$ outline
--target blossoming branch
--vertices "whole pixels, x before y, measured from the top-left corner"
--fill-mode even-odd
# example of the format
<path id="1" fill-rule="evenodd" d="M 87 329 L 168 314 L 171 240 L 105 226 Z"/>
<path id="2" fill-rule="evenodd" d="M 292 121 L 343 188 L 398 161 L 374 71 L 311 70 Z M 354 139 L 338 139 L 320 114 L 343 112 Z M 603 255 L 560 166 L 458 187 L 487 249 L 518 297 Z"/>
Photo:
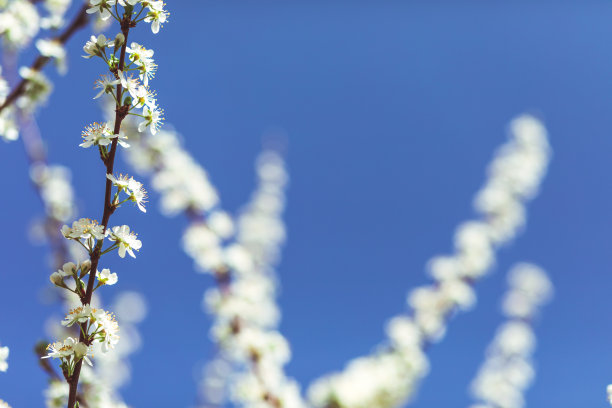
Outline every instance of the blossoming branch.
<path id="1" fill-rule="evenodd" d="M 109 227 L 110 216 L 122 205 L 130 200 L 143 212 L 146 195 L 141 183 L 128 176 L 114 174 L 114 162 L 118 146 L 129 147 L 121 133 L 121 122 L 129 115 L 141 117 L 140 132 L 149 127 L 154 134 L 162 123 L 162 113 L 152 92 L 147 87 L 148 82 L 154 75 L 156 66 L 152 59 L 153 52 L 134 42 L 129 47 L 127 42 L 130 30 L 142 21 L 150 22 L 154 33 L 159 31 L 160 24 L 166 21 L 167 15 L 162 1 L 118 0 L 92 0 L 85 12 L 89 14 L 99 13 L 101 20 L 115 19 L 119 23 L 120 31 L 112 41 L 102 35 L 87 42 L 84 48 L 87 58 L 97 57 L 103 61 L 109 76 L 102 76 L 98 83 L 102 90 L 96 97 L 108 94 L 115 100 L 115 116 L 112 128 L 105 124 L 95 123 L 85 129 L 81 146 L 85 148 L 96 146 L 105 168 L 105 188 L 103 212 L 101 222 L 83 218 L 63 227 L 62 232 L 65 238 L 81 245 L 89 255 L 89 260 L 77 264 L 68 263 L 50 277 L 53 284 L 78 296 L 82 305 L 69 311 L 62 324 L 68 327 L 78 324 L 80 332 L 78 339 L 70 337 L 49 345 L 47 358 L 59 358 L 62 372 L 69 386 L 68 408 L 72 408 L 76 405 L 80 373 L 83 361 L 91 364 L 90 356 L 96 347 L 107 353 L 118 341 L 118 325 L 112 313 L 92 306 L 91 302 L 94 291 L 103 286 L 116 284 L 118 277 L 108 269 L 97 270 L 101 256 L 116 250 L 122 259 L 128 254 L 133 258 L 142 245 L 128 225 Z M 103 248 L 106 241 L 110 244 Z M 139 108 L 143 113 L 136 113 Z"/>
<path id="2" fill-rule="evenodd" d="M 316 381 L 309 388 L 309 398 L 312 406 L 326 408 L 390 408 L 405 403 L 416 393 L 420 382 L 428 372 L 429 367 L 425 349 L 444 337 L 449 319 L 458 311 L 468 310 L 474 306 L 476 297 L 473 287 L 474 282 L 483 277 L 495 262 L 495 250 L 515 237 L 525 222 L 525 202 L 534 197 L 546 172 L 550 154 L 546 131 L 542 123 L 532 116 L 524 115 L 513 120 L 510 126 L 510 140 L 500 148 L 489 168 L 489 178 L 476 197 L 474 205 L 482 219 L 462 223 L 455 233 L 454 254 L 435 257 L 429 261 L 428 269 L 435 282 L 412 290 L 407 297 L 409 313 L 392 318 L 387 325 L 388 341 L 371 355 L 360 357 L 350 362 L 343 372 L 331 374 Z"/>
<path id="3" fill-rule="evenodd" d="M 19 72 L 21 79 L 10 91 L 7 80 L 0 75 L 0 137 L 7 141 L 17 140 L 19 134 L 18 115 L 21 110 L 30 114 L 40 105 L 45 102 L 52 88 L 52 84 L 41 71 L 53 59 L 57 64 L 61 73 L 66 73 L 66 52 L 64 47 L 66 43 L 78 30 L 88 23 L 87 5 L 84 5 L 63 32 L 52 38 L 39 38 L 35 44 L 40 54 L 29 67 L 20 67 Z M 26 49 L 30 43 L 38 34 L 41 29 L 61 29 L 65 24 L 64 16 L 71 4 L 71 0 L 45 0 L 43 3 L 48 15 L 42 18 L 32 1 L 24 0 L 9 0 L 5 7 L 0 13 L 0 36 L 9 54 L 15 54 Z M 2 75 L 7 74 L 0 71 Z"/>
<path id="4" fill-rule="evenodd" d="M 550 300 L 553 291 L 551 283 L 544 270 L 532 264 L 520 263 L 511 268 L 508 277 L 508 284 L 509 288 L 503 300 L 503 311 L 507 319 L 498 329 L 493 341 L 487 349 L 486 358 L 471 386 L 472 396 L 480 402 L 469 407 L 472 408 L 503 407 L 508 408 L 521 408 L 525 407 L 524 393 L 535 377 L 535 371 L 531 357 L 535 348 L 536 338 L 533 329 L 533 323 L 541 307 Z"/>

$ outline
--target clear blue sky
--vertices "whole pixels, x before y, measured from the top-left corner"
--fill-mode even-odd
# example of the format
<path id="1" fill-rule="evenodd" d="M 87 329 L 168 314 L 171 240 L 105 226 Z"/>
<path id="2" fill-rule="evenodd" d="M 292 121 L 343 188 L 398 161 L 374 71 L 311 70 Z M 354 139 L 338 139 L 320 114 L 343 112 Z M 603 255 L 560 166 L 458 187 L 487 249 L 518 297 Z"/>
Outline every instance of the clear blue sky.
<path id="1" fill-rule="evenodd" d="M 432 369 L 414 406 L 420 408 L 468 406 L 467 386 L 501 317 L 498 306 L 508 267 L 516 261 L 533 261 L 550 271 L 557 293 L 538 326 L 537 381 L 527 398 L 529 407 L 605 407 L 605 386 L 612 381 L 612 216 L 612 3 L 608 1 L 233 1 L 185 0 L 170 2 L 171 19 L 157 37 L 142 29 L 132 38 L 154 49 L 160 67 L 154 85 L 168 120 L 184 135 L 188 148 L 209 171 L 227 209 L 235 210 L 246 200 L 253 186 L 253 162 L 264 130 L 280 126 L 288 132 L 291 182 L 287 218 L 289 238 L 279 270 L 282 284 L 283 331 L 292 343 L 294 357 L 287 371 L 305 384 L 327 371 L 341 368 L 348 359 L 370 351 L 383 337 L 383 321 L 403 309 L 406 290 L 426 282 L 423 265 L 433 255 L 450 251 L 454 226 L 473 215 L 471 202 L 494 148 L 505 141 L 506 122 L 525 110 L 545 118 L 555 155 L 540 196 L 530 205 L 528 226 L 522 237 L 501 252 L 497 269 L 478 286 L 478 308 L 453 320 L 446 340 L 431 349 Z M 212 353 L 207 338 L 209 322 L 200 309 L 201 295 L 212 279 L 193 273 L 191 262 L 177 245 L 185 221 L 127 210 L 115 220 L 129 220 L 144 242 L 138 258 L 108 264 L 120 273 L 120 283 L 105 292 L 138 289 L 149 298 L 150 316 L 143 326 L 144 347 L 133 361 L 135 379 L 123 395 L 135 407 L 187 407 L 194 399 L 193 365 Z M 49 307 L 40 304 L 38 294 L 48 283 L 44 248 L 31 246 L 25 228 L 42 210 L 29 184 L 23 147 L 19 142 L 0 146 L 3 239 L 0 248 L 0 342 L 11 347 L 10 372 L 0 375 L 0 396 L 19 408 L 42 406 L 43 376 L 30 349 L 41 335 Z M 83 216 L 96 217 L 101 212 L 100 163 L 93 153 L 77 147 L 82 126 L 102 118 L 90 89 L 100 66 L 79 56 L 88 33 L 82 32 L 70 43 L 70 74 L 56 78 L 56 90 L 37 120 L 49 145 L 51 161 L 72 166 Z"/>

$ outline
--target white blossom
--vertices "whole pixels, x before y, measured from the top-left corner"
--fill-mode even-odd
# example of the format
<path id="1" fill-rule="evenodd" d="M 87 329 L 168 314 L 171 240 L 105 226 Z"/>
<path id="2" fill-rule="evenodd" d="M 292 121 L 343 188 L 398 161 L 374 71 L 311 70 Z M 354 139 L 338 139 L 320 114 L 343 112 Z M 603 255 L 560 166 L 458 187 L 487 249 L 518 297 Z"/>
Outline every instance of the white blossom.
<path id="1" fill-rule="evenodd" d="M 107 231 L 109 240 L 115 241 L 119 248 L 119 256 L 124 259 L 126 252 L 132 257 L 135 258 L 134 250 L 138 251 L 142 246 L 141 241 L 137 239 L 137 235 L 133 232 L 131 232 L 129 226 L 125 225 L 113 227 L 111 231 Z"/>
<path id="2" fill-rule="evenodd" d="M 93 124 L 86 127 L 82 134 L 83 142 L 79 146 L 86 148 L 93 146 L 109 146 L 113 141 L 113 139 L 117 139 L 118 144 L 125 148 L 130 146 L 126 141 L 128 136 L 113 134 L 113 130 L 108 127 L 106 123 L 101 124 L 94 122 Z"/>
<path id="3" fill-rule="evenodd" d="M 68 336 L 63 342 L 59 341 L 48 345 L 47 348 L 48 354 L 42 357 L 43 359 L 48 358 L 58 358 L 66 361 L 72 364 L 76 363 L 75 359 L 79 359 L 81 358 L 89 364 L 92 365 L 91 360 L 88 358 L 87 353 L 83 356 L 83 347 L 79 345 L 82 344 L 76 339 Z M 75 357 L 75 352 L 78 353 Z"/>
<path id="4" fill-rule="evenodd" d="M 142 133 L 148 126 L 151 132 L 154 136 L 159 129 L 164 119 L 163 115 L 163 111 L 154 103 L 150 103 L 149 105 L 144 105 L 143 112 L 144 120 L 139 124 L 138 129 Z"/>
<path id="5" fill-rule="evenodd" d="M 113 285 L 117 283 L 118 279 L 117 274 L 115 273 L 111 273 L 109 269 L 106 268 L 101 271 L 102 272 L 98 271 L 96 272 L 96 276 L 98 280 L 101 284 L 108 285 Z"/>
<path id="6" fill-rule="evenodd" d="M 103 94 L 110 93 L 114 92 L 116 85 L 120 83 L 120 80 L 114 78 L 109 75 L 102 75 L 100 79 L 96 80 L 94 89 L 102 89 L 95 95 L 94 99 L 100 98 Z"/>
<path id="7" fill-rule="evenodd" d="M 107 173 L 107 178 L 118 188 L 119 192 L 125 192 L 128 196 L 128 200 L 133 201 L 141 211 L 146 213 L 145 205 L 147 197 L 147 193 L 142 184 L 134 179 L 133 177 L 128 178 L 128 175 L 121 175 L 117 177 Z"/>
<path id="8" fill-rule="evenodd" d="M 102 345 L 103 352 L 107 352 L 110 348 L 114 348 L 119 339 L 118 333 L 119 331 L 119 326 L 114 315 L 101 309 L 93 310 L 93 316 L 97 325 L 96 332 L 99 334 Z"/>
<path id="9" fill-rule="evenodd" d="M 91 7 L 86 10 L 88 14 L 100 13 L 100 17 L 103 21 L 109 19 L 111 16 L 110 8 L 115 5 L 116 1 L 114 0 L 88 0 Z"/>
<path id="10" fill-rule="evenodd" d="M 151 29 L 154 34 L 158 33 L 160 28 L 167 20 L 169 13 L 164 10 L 165 3 L 160 0 L 148 0 L 147 3 L 149 10 L 146 16 L 144 22 L 151 22 Z"/>
<path id="11" fill-rule="evenodd" d="M 82 218 L 78 220 L 73 222 L 71 227 L 64 225 L 61 231 L 64 236 L 69 239 L 82 239 L 86 240 L 93 239 L 99 240 L 104 239 L 104 228 L 101 224 L 100 226 L 97 221 L 85 218 Z"/>
<path id="12" fill-rule="evenodd" d="M 82 56 L 85 58 L 91 58 L 95 56 L 101 56 L 104 52 L 105 48 L 114 46 L 114 41 L 107 39 L 103 34 L 99 34 L 97 37 L 92 35 L 83 47 L 83 51 L 88 55 Z"/>
<path id="13" fill-rule="evenodd" d="M 148 81 L 154 77 L 157 67 L 153 59 L 154 51 L 146 48 L 137 43 L 132 42 L 130 46 L 126 48 L 126 52 L 128 53 L 130 61 L 135 63 L 139 71 L 139 75 L 145 86 L 148 85 Z"/>

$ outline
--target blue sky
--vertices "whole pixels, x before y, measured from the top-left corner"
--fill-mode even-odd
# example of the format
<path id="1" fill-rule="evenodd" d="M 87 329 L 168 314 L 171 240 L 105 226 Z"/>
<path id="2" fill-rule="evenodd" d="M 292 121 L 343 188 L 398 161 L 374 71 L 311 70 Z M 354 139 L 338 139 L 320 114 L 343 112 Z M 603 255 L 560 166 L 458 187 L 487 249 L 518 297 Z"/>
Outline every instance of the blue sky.
<path id="1" fill-rule="evenodd" d="M 525 110 L 540 115 L 549 129 L 554 157 L 540 195 L 529 207 L 529 223 L 521 237 L 501 251 L 495 271 L 478 285 L 478 308 L 453 320 L 445 340 L 431 349 L 432 370 L 413 406 L 419 408 L 468 406 L 467 387 L 501 318 L 498 304 L 505 287 L 505 273 L 515 261 L 532 261 L 550 271 L 557 293 L 538 324 L 537 380 L 527 397 L 528 407 L 606 407 L 605 386 L 612 381 L 612 250 L 612 190 L 609 175 L 612 169 L 612 4 L 608 1 L 283 1 L 185 0 L 169 5 L 173 16 L 157 37 L 140 28 L 131 39 L 153 48 L 160 69 L 153 83 L 168 120 L 184 135 L 186 145 L 210 173 L 226 208 L 236 211 L 254 188 L 253 163 L 265 131 L 278 126 L 288 133 L 291 182 L 286 219 L 289 239 L 280 265 L 282 326 L 294 349 L 288 371 L 305 385 L 323 373 L 341 368 L 347 360 L 370 351 L 383 337 L 383 321 L 404 309 L 405 292 L 427 281 L 423 268 L 430 256 L 450 252 L 454 226 L 474 215 L 470 205 L 495 148 L 506 140 L 506 122 Z M 190 406 L 195 394 L 193 367 L 213 352 L 206 336 L 210 321 L 200 310 L 201 295 L 213 281 L 196 273 L 177 243 L 185 221 L 127 210 L 113 219 L 130 222 L 144 243 L 137 260 L 110 259 L 109 266 L 120 272 L 120 284 L 107 290 L 108 298 L 121 289 L 140 290 L 150 301 L 150 316 L 143 325 L 144 347 L 133 359 L 134 379 L 123 395 L 132 406 Z M 51 308 L 39 302 L 39 293 L 48 283 L 44 248 L 31 246 L 25 228 L 42 210 L 29 184 L 23 147 L 19 142 L 0 146 L 3 200 L 0 295 L 0 342 L 11 347 L 10 372 L 0 375 L 0 396 L 16 407 L 41 407 L 44 378 L 31 351 L 32 343 L 43 335 L 43 323 Z M 88 123 L 102 119 L 90 88 L 101 66 L 79 57 L 88 33 L 83 31 L 70 42 L 70 74 L 60 78 L 50 69 L 56 88 L 47 107 L 37 115 L 52 161 L 72 167 L 82 216 L 98 217 L 102 200 L 101 167 L 95 155 L 78 147 L 80 131 Z"/>

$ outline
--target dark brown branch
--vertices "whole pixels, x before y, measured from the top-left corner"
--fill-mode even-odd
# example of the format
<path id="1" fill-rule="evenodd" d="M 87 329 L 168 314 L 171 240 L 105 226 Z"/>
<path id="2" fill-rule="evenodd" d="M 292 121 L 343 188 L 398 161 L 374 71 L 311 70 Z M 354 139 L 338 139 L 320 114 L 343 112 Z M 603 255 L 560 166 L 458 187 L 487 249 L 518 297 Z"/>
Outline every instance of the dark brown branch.
<path id="1" fill-rule="evenodd" d="M 89 18 L 86 12 L 89 4 L 85 4 L 80 10 L 66 30 L 62 33 L 53 39 L 61 44 L 65 45 L 68 40 L 74 33 L 87 24 Z M 25 91 L 28 80 L 22 79 L 11 91 L 2 105 L 0 105 L 0 112 L 1 112 L 16 101 Z M 40 71 L 52 58 L 40 55 L 38 56 L 29 68 L 35 71 Z"/>
<path id="2" fill-rule="evenodd" d="M 112 183 L 106 176 L 108 174 L 113 174 L 115 157 L 118 143 L 118 138 L 121 128 L 122 121 L 127 115 L 128 110 L 122 104 L 122 97 L 123 89 L 120 82 L 116 88 L 117 100 L 114 129 L 114 133 L 117 137 L 113 139 L 108 157 L 105 163 L 105 188 L 104 207 L 101 224 L 105 233 L 110 218 L 116 207 L 111 203 Z M 82 305 L 90 304 L 94 289 L 95 276 L 102 249 L 103 240 L 99 240 L 90 257 L 91 265 L 86 292 L 81 301 Z M 83 360 L 82 359 L 76 363 L 72 376 L 69 381 L 69 395 L 68 408 L 73 408 L 77 400 L 77 393 L 81 368 Z M 130 27 L 132 26 L 131 15 L 125 15 L 121 23 L 121 30 L 124 36 L 124 42 L 121 48 L 118 70 L 123 71 L 125 64 L 125 60 L 128 36 Z M 81 332 L 79 341 L 89 345 L 91 341 L 85 337 L 87 323 L 81 324 Z"/>

